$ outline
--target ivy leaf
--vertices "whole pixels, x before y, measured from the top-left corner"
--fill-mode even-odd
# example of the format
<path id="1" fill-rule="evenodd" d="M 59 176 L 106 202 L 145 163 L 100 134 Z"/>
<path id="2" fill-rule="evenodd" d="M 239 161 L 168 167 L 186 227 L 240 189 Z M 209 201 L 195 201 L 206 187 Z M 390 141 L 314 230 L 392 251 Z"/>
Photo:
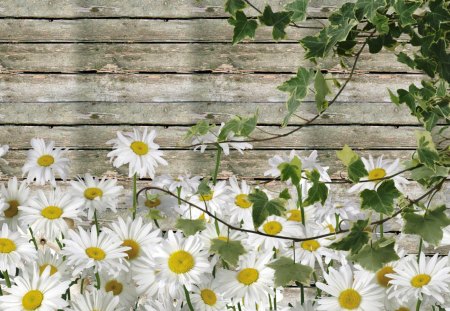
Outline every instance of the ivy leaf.
<path id="1" fill-rule="evenodd" d="M 246 5 L 245 1 L 241 0 L 227 0 L 225 4 L 225 11 L 229 13 L 233 16 L 235 16 L 237 11 L 243 10 L 246 6 Z"/>
<path id="2" fill-rule="evenodd" d="M 208 178 L 204 178 L 200 183 L 197 189 L 197 191 L 196 193 L 200 195 L 207 195 L 211 193 L 211 189 L 209 185 L 209 180 Z"/>
<path id="3" fill-rule="evenodd" d="M 234 26 L 234 31 L 232 43 L 234 45 L 246 38 L 246 37 L 253 38 L 255 37 L 255 32 L 258 25 L 255 20 L 248 19 L 244 12 L 240 11 L 236 11 L 236 18 L 230 17 L 228 20 L 229 23 Z"/>
<path id="4" fill-rule="evenodd" d="M 160 210 L 159 210 L 155 208 L 150 208 L 152 209 L 149 209 L 147 214 L 146 217 L 152 220 L 155 220 L 164 219 L 164 218 L 161 214 Z"/>
<path id="5" fill-rule="evenodd" d="M 405 0 L 395 0 L 393 6 L 399 16 L 401 25 L 404 27 L 412 24 L 416 22 L 412 15 L 417 8 L 420 7 L 420 3 L 408 2 L 403 1 Z"/>
<path id="6" fill-rule="evenodd" d="M 288 188 L 286 188 L 279 194 L 279 198 L 287 200 L 291 199 L 291 196 Z"/>
<path id="7" fill-rule="evenodd" d="M 389 23 L 388 25 L 389 19 L 384 15 L 382 15 L 378 13 L 376 13 L 373 18 L 372 22 L 375 26 L 379 34 L 385 34 L 389 32 Z"/>
<path id="8" fill-rule="evenodd" d="M 318 179 L 320 179 L 320 175 L 318 171 L 317 170 L 313 170 L 313 171 L 309 173 L 308 171 L 307 175 L 308 179 L 313 183 L 309 190 L 308 189 L 308 194 L 307 198 L 304 203 L 304 206 L 308 206 L 313 204 L 316 202 L 320 202 L 323 206 L 328 196 L 328 188 L 325 183 L 322 182 Z"/>
<path id="9" fill-rule="evenodd" d="M 359 264 L 365 269 L 371 271 L 376 271 L 384 266 L 384 264 L 400 259 L 394 249 L 395 242 L 383 238 L 375 242 L 366 245 L 356 254 L 349 256 L 349 259 L 353 260 Z"/>
<path id="10" fill-rule="evenodd" d="M 450 225 L 450 220 L 445 213 L 446 209 L 446 205 L 442 205 L 433 210 L 430 210 L 423 215 L 420 215 L 410 212 L 404 214 L 403 217 L 405 221 L 405 224 L 403 228 L 403 232 L 409 234 L 415 234 L 421 236 L 423 240 L 431 244 L 436 245 L 442 240 L 443 234 L 442 228 Z"/>
<path id="11" fill-rule="evenodd" d="M 356 3 L 356 7 L 363 10 L 364 15 L 367 16 L 368 20 L 373 23 L 373 18 L 374 18 L 376 14 L 378 9 L 385 6 L 387 1 L 383 0 L 358 0 Z"/>
<path id="12" fill-rule="evenodd" d="M 336 152 L 337 157 L 342 161 L 345 166 L 349 166 L 352 163 L 358 159 L 359 159 L 359 155 L 355 152 L 346 144 L 345 144 L 342 150 Z"/>
<path id="13" fill-rule="evenodd" d="M 307 9 L 309 1 L 310 0 L 296 0 L 286 5 L 285 8 L 287 10 L 293 12 L 292 17 L 291 15 L 291 20 L 295 22 L 300 22 L 305 20 L 306 19 Z"/>
<path id="14" fill-rule="evenodd" d="M 287 25 L 291 22 L 291 17 L 293 14 L 293 12 L 278 12 L 274 13 L 268 4 L 265 8 L 262 16 L 258 16 L 261 23 L 267 26 L 273 26 L 272 35 L 275 40 L 283 39 L 286 35 L 285 29 Z"/>
<path id="15" fill-rule="evenodd" d="M 292 259 L 285 257 L 281 257 L 275 261 L 267 266 L 275 270 L 275 285 L 276 287 L 288 285 L 290 282 L 294 281 L 309 285 L 311 275 L 313 271 L 311 267 L 297 263 L 295 263 Z"/>
<path id="16" fill-rule="evenodd" d="M 351 251 L 351 254 L 356 254 L 362 247 L 368 243 L 369 239 L 369 233 L 365 230 L 369 223 L 369 218 L 364 220 L 359 220 L 353 224 L 349 234 L 348 234 L 340 240 L 331 244 L 330 248 L 338 250 Z"/>
<path id="17" fill-rule="evenodd" d="M 354 182 L 359 182 L 360 178 L 369 175 L 363 163 L 358 154 L 353 151 L 348 145 L 345 145 L 342 150 L 336 152 L 337 156 L 344 164 L 347 168 L 348 175 L 350 180 Z"/>
<path id="18" fill-rule="evenodd" d="M 326 96 L 330 94 L 331 94 L 331 90 L 328 84 L 320 70 L 317 70 L 314 81 L 315 95 L 315 99 L 318 112 L 321 113 L 328 107 L 328 101 L 326 100 Z"/>
<path id="19" fill-rule="evenodd" d="M 239 256 L 245 254 L 245 249 L 240 241 L 224 241 L 216 238 L 212 240 L 212 243 L 210 249 L 211 252 L 219 254 L 221 258 L 232 266 L 236 266 L 238 262 Z"/>
<path id="20" fill-rule="evenodd" d="M 281 91 L 290 93 L 291 96 L 297 99 L 302 99 L 307 96 L 308 91 L 308 87 L 312 78 L 313 74 L 312 70 L 301 67 L 298 71 L 296 76 L 290 79 L 279 86 L 277 88 Z"/>
<path id="21" fill-rule="evenodd" d="M 296 156 L 294 156 L 294 158 L 288 163 L 284 162 L 279 165 L 278 168 L 281 171 L 280 178 L 283 181 L 291 180 L 293 184 L 299 184 L 301 177 L 302 164 L 300 158 Z"/>
<path id="22" fill-rule="evenodd" d="M 264 222 L 267 217 L 271 215 L 275 215 L 280 216 L 285 210 L 285 200 L 278 198 L 270 200 L 269 199 L 266 193 L 258 189 L 255 189 L 254 193 L 250 193 L 248 197 L 249 201 L 253 203 L 252 216 L 255 228 L 257 228 Z"/>
<path id="23" fill-rule="evenodd" d="M 185 236 L 195 235 L 198 231 L 201 231 L 205 229 L 205 221 L 202 219 L 197 219 L 193 220 L 189 219 L 178 218 L 175 227 L 178 229 L 182 230 Z"/>
<path id="24" fill-rule="evenodd" d="M 380 186 L 375 190 L 371 190 L 367 189 L 363 190 L 360 194 L 362 200 L 361 209 L 370 209 L 375 211 L 389 216 L 393 213 L 394 209 L 394 199 L 398 198 L 402 194 L 396 189 L 394 180 L 390 179 L 382 182 Z"/>
<path id="25" fill-rule="evenodd" d="M 439 162 L 439 155 L 436 149 L 430 133 L 431 132 L 425 131 L 416 131 L 416 137 L 418 145 L 417 153 L 419 162 L 423 164 L 431 169 L 436 173 L 436 162 Z"/>
<path id="26" fill-rule="evenodd" d="M 188 139 L 193 137 L 196 136 L 201 136 L 207 134 L 208 132 L 213 126 L 209 124 L 210 123 L 206 120 L 201 120 L 197 122 L 197 124 L 189 128 L 185 136 L 184 135 L 184 139 Z"/>

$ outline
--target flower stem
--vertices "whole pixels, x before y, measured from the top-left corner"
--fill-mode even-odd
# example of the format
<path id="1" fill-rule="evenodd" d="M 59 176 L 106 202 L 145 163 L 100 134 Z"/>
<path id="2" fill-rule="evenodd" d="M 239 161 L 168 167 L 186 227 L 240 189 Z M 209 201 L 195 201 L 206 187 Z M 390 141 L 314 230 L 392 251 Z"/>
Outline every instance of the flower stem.
<path id="1" fill-rule="evenodd" d="M 6 269 L 3 273 L 3 274 L 5 281 L 6 284 L 8 288 L 11 288 L 11 283 L 9 275 L 7 270 Z"/>
<path id="2" fill-rule="evenodd" d="M 215 185 L 217 181 L 218 170 L 219 170 L 221 156 L 222 152 L 222 148 L 217 143 L 217 151 L 215 167 L 213 178 L 213 185 Z"/>
<path id="3" fill-rule="evenodd" d="M 137 205 L 137 173 L 135 173 L 133 177 L 133 204 L 132 213 L 132 217 L 133 221 L 136 217 Z"/>
<path id="4" fill-rule="evenodd" d="M 100 289 L 101 285 L 100 278 L 98 270 L 95 274 L 96 282 L 96 288 L 99 289 Z"/>
<path id="5" fill-rule="evenodd" d="M 30 226 L 29 229 L 31 236 L 31 240 L 33 243 L 36 250 L 38 250 L 38 246 L 36 240 L 34 236 L 33 230 L 32 230 Z"/>
<path id="6" fill-rule="evenodd" d="M 383 219 L 383 216 L 380 212 L 380 223 L 381 221 L 380 226 L 380 238 L 383 238 L 384 236 L 384 232 L 383 221 L 382 223 Z"/>
<path id="7" fill-rule="evenodd" d="M 98 236 L 100 232 L 100 230 L 98 222 L 97 214 L 97 210 L 95 210 L 94 213 L 94 219 L 96 230 Z"/>
<path id="8" fill-rule="evenodd" d="M 296 186 L 297 193 L 298 199 L 297 204 L 297 208 L 300 208 L 301 212 L 301 218 L 303 226 L 305 226 L 305 215 L 304 208 L 302 202 L 302 192 L 301 185 L 299 184 L 294 185 Z"/>
<path id="9" fill-rule="evenodd" d="M 190 311 L 194 311 L 193 305 L 192 304 L 190 298 L 189 292 L 185 286 L 184 284 L 183 286 L 186 298 L 186 301 L 188 305 Z"/>
<path id="10" fill-rule="evenodd" d="M 417 300 L 416 309 L 416 311 L 420 311 L 421 301 L 419 297 Z"/>
<path id="11" fill-rule="evenodd" d="M 423 244 L 423 240 L 421 237 L 419 243 L 419 248 L 417 257 L 417 261 L 419 264 L 420 260 L 420 255 L 422 251 Z"/>

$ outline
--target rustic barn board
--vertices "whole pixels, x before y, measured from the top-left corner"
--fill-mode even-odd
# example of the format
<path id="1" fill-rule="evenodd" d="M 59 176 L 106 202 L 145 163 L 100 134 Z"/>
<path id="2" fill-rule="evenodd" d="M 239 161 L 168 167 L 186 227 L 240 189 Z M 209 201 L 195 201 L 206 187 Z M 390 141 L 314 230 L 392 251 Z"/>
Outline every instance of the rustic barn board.
<path id="1" fill-rule="evenodd" d="M 226 72 L 287 72 L 296 73 L 299 67 L 316 67 L 309 61 L 304 59 L 304 51 L 299 44 L 245 44 L 235 46 L 217 43 L 205 44 L 99 44 L 6 44 L 0 45 L 0 73 L 29 72 L 57 72 L 68 73 L 84 71 L 96 71 L 104 73 L 129 72 L 172 72 L 185 73 L 199 71 Z M 370 54 L 366 48 L 366 52 L 362 54 L 356 68 L 357 72 L 415 72 L 407 66 L 396 61 L 396 56 L 391 52 L 385 52 L 378 54 Z M 329 58 L 325 61 L 318 64 L 321 68 L 342 71 L 338 58 Z M 343 61 L 348 65 L 344 70 L 351 67 L 353 63 L 353 58 L 347 58 Z M 411 54 L 411 47 L 397 50 Z"/>
<path id="2" fill-rule="evenodd" d="M 156 103 L 82 102 L 28 103 L 6 103 L 0 104 L 0 124 L 7 124 L 48 125 L 119 124 L 152 125 L 156 124 L 181 125 L 191 125 L 200 120 L 207 119 L 212 123 L 226 122 L 232 115 L 247 116 L 253 114 L 258 109 L 258 123 L 262 125 L 267 124 L 280 124 L 284 117 L 286 112 L 285 104 L 281 102 L 275 103 L 251 103 L 243 105 L 240 103 L 204 102 Z M 353 103 L 339 102 L 328 108 L 313 124 L 361 124 L 418 125 L 417 119 L 409 114 L 409 110 L 405 105 L 397 106 L 392 103 L 367 103 L 359 102 Z M 313 117 L 317 112 L 316 104 L 311 102 L 303 102 L 297 113 L 307 119 Z M 301 119 L 294 117 L 289 124 L 301 124 L 305 122 Z M 366 113 L 357 113 L 362 109 Z"/>
<path id="3" fill-rule="evenodd" d="M 0 78 L 0 102 L 28 102 L 95 101 L 130 102 L 140 102 L 144 99 L 156 102 L 186 101 L 190 102 L 195 101 L 248 102 L 282 102 L 286 100 L 286 94 L 279 91 L 275 87 L 293 76 L 286 74 L 142 74 L 50 74 L 2 74 Z M 369 75 L 356 75 L 339 97 L 339 101 L 350 102 L 363 102 L 368 103 L 391 102 L 386 88 L 396 89 L 407 87 L 410 83 L 419 82 L 423 76 L 415 74 L 371 74 Z M 305 100 L 312 100 L 313 96 L 309 95 Z"/>
<path id="4" fill-rule="evenodd" d="M 223 17 L 228 16 L 224 11 L 224 1 L 220 0 L 166 0 L 162 1 L 146 0 L 131 0 L 127 1 L 117 0 L 82 0 L 78 1 L 66 0 L 60 0 L 56 1 L 48 0 L 3 0 L 0 4 L 0 16 L 7 17 L 24 17 L 57 18 L 98 17 L 128 17 L 151 18 L 174 18 Z M 308 15 L 319 17 L 327 16 L 329 12 L 347 1 L 339 0 L 313 0 L 309 2 L 308 11 Z M 278 2 L 272 1 L 271 3 L 273 10 L 282 10 L 284 5 L 293 1 L 286 0 L 282 0 Z M 253 0 L 252 3 L 256 6 L 262 9 L 267 2 L 264 0 Z M 255 11 L 251 8 L 247 9 L 249 14 L 255 15 Z"/>
<path id="5" fill-rule="evenodd" d="M 219 178 L 227 178 L 231 175 L 234 174 L 248 178 L 264 178 L 264 173 L 269 167 L 267 160 L 275 155 L 288 155 L 290 150 L 247 150 L 243 156 L 236 151 L 223 158 L 219 173 Z M 204 176 L 211 175 L 214 167 L 215 159 L 215 152 L 212 150 L 208 150 L 203 154 L 189 150 L 164 150 L 164 157 L 168 162 L 169 166 L 159 166 L 156 171 L 159 174 L 167 173 L 173 175 L 188 173 Z M 69 150 L 67 156 L 71 161 L 72 165 L 69 173 L 69 177 L 73 177 L 80 174 L 89 173 L 99 176 L 105 174 L 125 178 L 128 174 L 128 169 L 124 166 L 118 169 L 114 168 L 107 157 L 108 150 Z M 5 158 L 10 164 L 0 163 L 0 172 L 3 172 L 2 178 L 7 178 L 14 175 L 21 176 L 21 167 L 26 161 L 26 150 L 12 150 L 6 154 Z M 319 159 L 322 164 L 330 167 L 329 171 L 331 178 L 340 178 L 345 171 L 340 160 L 336 158 L 336 151 L 332 150 L 321 150 L 319 153 Z M 358 152 L 362 156 L 366 157 L 370 154 L 376 157 L 383 155 L 385 159 L 396 159 L 407 160 L 411 158 L 414 150 L 374 150 L 367 151 L 363 150 Z M 306 151 L 301 153 L 308 156 L 311 151 Z M 93 132 L 90 137 L 95 136 Z"/>

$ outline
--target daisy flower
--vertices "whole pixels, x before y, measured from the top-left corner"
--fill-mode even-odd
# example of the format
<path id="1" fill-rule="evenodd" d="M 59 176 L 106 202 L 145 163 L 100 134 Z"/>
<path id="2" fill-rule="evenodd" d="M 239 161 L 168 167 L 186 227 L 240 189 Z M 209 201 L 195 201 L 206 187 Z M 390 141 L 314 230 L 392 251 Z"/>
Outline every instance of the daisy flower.
<path id="1" fill-rule="evenodd" d="M 274 293 L 272 289 L 274 277 L 274 270 L 266 266 L 271 260 L 273 256 L 273 251 L 266 251 L 268 252 L 261 253 L 253 252 L 241 257 L 238 270 L 236 271 L 225 270 L 221 269 L 217 271 L 216 278 L 218 286 L 223 293 L 225 298 L 232 298 L 242 302 L 247 307 L 252 310 L 258 309 L 258 305 L 267 300 L 268 296 Z"/>
<path id="2" fill-rule="evenodd" d="M 67 302 L 63 299 L 61 297 L 69 287 L 70 281 L 60 281 L 60 274 L 55 274 L 51 275 L 50 271 L 50 267 L 45 268 L 41 274 L 35 265 L 30 273 L 26 268 L 23 272 L 23 276 L 18 276 L 14 278 L 15 285 L 10 288 L 3 289 L 10 295 L 0 296 L 0 310 L 7 311 L 29 310 L 42 311 L 63 309 L 67 306 Z"/>
<path id="3" fill-rule="evenodd" d="M 238 182 L 235 176 L 232 176 L 229 180 L 229 184 L 228 188 L 230 192 L 230 195 L 233 199 L 233 203 L 229 204 L 229 210 L 230 220 L 232 223 L 237 224 L 243 221 L 244 227 L 249 228 L 253 227 L 252 208 L 253 203 L 249 201 L 248 197 L 251 190 L 244 179 L 241 182 L 241 186 L 239 186 Z"/>
<path id="4" fill-rule="evenodd" d="M 329 297 L 323 296 L 318 300 L 318 305 L 317 310 L 334 311 L 345 311 L 349 310 L 358 311 L 374 311 L 383 310 L 384 304 L 384 290 L 373 283 L 372 277 L 367 273 L 359 273 L 354 275 L 350 267 L 346 265 L 337 270 L 331 267 L 329 269 L 329 273 L 324 273 L 324 278 L 327 284 L 320 282 L 316 282 L 316 286 L 323 291 L 330 295 Z"/>
<path id="5" fill-rule="evenodd" d="M 171 297 L 176 298 L 182 295 L 184 286 L 191 291 L 193 284 L 200 283 L 202 274 L 211 271 L 211 265 L 208 261 L 207 256 L 207 252 L 203 251 L 203 245 L 197 236 L 190 236 L 186 238 L 182 237 L 181 233 L 169 231 L 167 239 L 161 243 L 151 251 L 156 263 L 157 277 L 160 285 L 167 288 Z"/>
<path id="6" fill-rule="evenodd" d="M 57 238 L 61 238 L 61 235 L 65 235 L 69 229 L 66 219 L 72 221 L 80 221 L 82 202 L 73 200 L 70 194 L 64 193 L 58 188 L 57 189 L 50 191 L 47 196 L 42 190 L 38 190 L 37 195 L 29 200 L 28 206 L 22 206 L 22 215 L 19 220 L 25 225 L 31 227 L 36 234 L 44 234 L 48 240 L 54 241 Z"/>
<path id="7" fill-rule="evenodd" d="M 137 294 L 145 296 L 149 298 L 154 296 L 160 289 L 159 283 L 156 280 L 156 274 L 160 271 L 156 271 L 156 266 L 155 261 L 150 252 L 146 252 L 144 256 L 137 262 L 133 263 L 132 278 L 136 285 Z"/>
<path id="8" fill-rule="evenodd" d="M 301 231 L 302 225 L 297 222 L 289 221 L 282 217 L 271 215 L 264 222 L 258 229 L 258 231 L 271 235 L 274 238 L 256 234 L 249 233 L 248 244 L 259 248 L 260 246 L 262 250 L 270 251 L 274 248 L 278 250 L 284 248 L 288 244 L 292 243 L 289 240 L 279 239 L 275 236 L 284 236 L 297 237 L 301 235 Z"/>
<path id="9" fill-rule="evenodd" d="M 78 311 L 114 311 L 125 310 L 119 307 L 119 297 L 114 295 L 110 292 L 107 293 L 102 290 L 93 289 L 92 292 L 85 291 L 84 295 L 78 295 L 74 297 L 71 301 L 71 310 Z"/>
<path id="10" fill-rule="evenodd" d="M 36 252 L 32 245 L 28 241 L 27 237 L 22 237 L 19 232 L 12 232 L 8 229 L 8 225 L 4 223 L 1 230 L 0 235 L 0 271 L 7 271 L 11 275 L 15 275 L 17 268 L 23 269 L 25 267 L 25 263 L 29 263 L 33 262 L 36 257 Z"/>
<path id="11" fill-rule="evenodd" d="M 94 218 L 94 211 L 103 212 L 110 208 L 116 214 L 116 206 L 120 195 L 124 187 L 117 185 L 117 179 L 106 179 L 104 176 L 101 180 L 94 177 L 87 172 L 82 179 L 80 176 L 77 181 L 71 181 L 70 183 L 72 187 L 71 191 L 73 198 L 81 202 L 83 206 L 88 209 L 88 219 L 91 220 Z"/>
<path id="12" fill-rule="evenodd" d="M 431 297 L 440 303 L 444 302 L 443 295 L 449 291 L 450 268 L 447 264 L 447 258 L 443 258 L 438 261 L 438 254 L 436 254 L 430 259 L 426 258 L 424 253 L 420 253 L 419 262 L 415 260 L 411 260 L 407 257 L 398 264 L 394 269 L 395 273 L 385 275 L 391 279 L 390 282 L 393 286 L 389 288 L 388 293 L 389 298 L 395 297 L 400 300 L 404 301 L 410 298 L 417 299 L 424 299 L 424 297 Z"/>
<path id="13" fill-rule="evenodd" d="M 202 194 L 196 194 L 192 196 L 188 201 L 193 204 L 203 208 L 207 207 L 208 211 L 219 216 L 223 215 L 226 210 L 224 206 L 228 204 L 229 198 L 228 192 L 226 186 L 226 181 L 220 181 L 215 185 L 210 186 L 211 189 L 209 193 L 201 195 Z M 192 218 L 197 218 L 201 216 L 203 212 L 193 206 L 192 209 L 187 212 L 192 213 Z"/>
<path id="14" fill-rule="evenodd" d="M 351 201 L 345 198 L 341 198 L 329 191 L 328 197 L 323 207 L 319 207 L 316 209 L 316 213 L 318 220 L 323 221 L 330 216 L 335 217 L 336 213 L 342 219 L 351 221 L 355 221 L 359 219 L 365 218 L 365 214 L 360 209 L 360 208 L 355 206 L 354 202 Z"/>
<path id="15" fill-rule="evenodd" d="M 269 159 L 268 163 L 271 168 L 268 170 L 264 172 L 264 176 L 270 176 L 275 178 L 280 176 L 281 173 L 279 169 L 279 165 L 285 162 L 290 162 L 297 154 L 295 150 L 291 150 L 289 156 L 284 156 L 276 155 Z"/>
<path id="16" fill-rule="evenodd" d="M 308 157 L 302 157 L 301 155 L 300 159 L 302 163 L 302 169 L 305 170 L 311 170 L 309 171 L 317 170 L 319 173 L 321 178 L 319 179 L 322 181 L 329 182 L 332 180 L 331 179 L 327 171 L 328 171 L 329 167 L 324 167 L 319 163 L 317 158 L 318 154 L 317 150 L 313 150 Z"/>
<path id="17" fill-rule="evenodd" d="M 140 207 L 144 207 L 149 213 L 155 209 L 159 211 L 165 216 L 169 218 L 177 218 L 184 211 L 179 207 L 177 198 L 173 196 L 155 189 L 152 189 L 144 192 L 145 198 L 144 202 L 140 202 Z"/>
<path id="18" fill-rule="evenodd" d="M 281 311 L 315 311 L 316 309 L 314 305 L 313 306 L 313 301 L 309 300 L 306 300 L 303 305 L 302 305 L 300 301 L 296 302 L 292 307 L 286 307 L 281 309 Z"/>
<path id="19" fill-rule="evenodd" d="M 63 256 L 51 251 L 49 248 L 45 248 L 45 250 L 38 250 L 37 254 L 38 254 L 37 262 L 36 262 L 40 272 L 42 274 L 44 270 L 48 267 L 50 267 L 50 275 L 57 273 L 61 274 L 61 279 L 65 280 L 70 278 L 70 273 L 65 264 Z"/>
<path id="20" fill-rule="evenodd" d="M 147 177 L 154 178 L 155 172 L 155 168 L 158 164 L 167 165 L 167 161 L 162 158 L 163 152 L 159 150 L 159 145 L 153 142 L 156 136 L 156 131 L 152 130 L 148 134 L 148 129 L 144 128 L 143 132 L 133 128 L 133 132 L 117 132 L 117 138 L 107 142 L 107 144 L 113 144 L 114 150 L 108 153 L 107 156 L 111 158 L 115 167 L 119 167 L 125 164 L 129 164 L 129 178 L 136 174 L 141 178 Z"/>
<path id="21" fill-rule="evenodd" d="M 205 277 L 202 283 L 195 287 L 192 294 L 190 294 L 191 300 L 194 310 L 203 311 L 219 311 L 226 310 L 226 306 L 227 302 L 223 297 L 218 286 L 216 281 L 211 277 Z"/>
<path id="22" fill-rule="evenodd" d="M 383 160 L 383 156 L 380 156 L 375 162 L 371 155 L 369 155 L 369 160 L 363 157 L 361 159 L 369 175 L 360 179 L 360 182 L 352 186 L 348 191 L 349 193 L 360 192 L 366 189 L 370 190 L 374 190 L 380 185 L 383 180 L 379 179 L 395 174 L 401 170 L 399 163 L 399 158 L 392 162 L 391 161 Z M 407 179 L 399 175 L 390 178 L 394 181 L 396 187 L 400 192 L 404 192 L 405 185 L 410 183 Z"/>
<path id="23" fill-rule="evenodd" d="M 294 194 L 292 199 L 289 199 L 287 202 L 285 214 L 285 218 L 289 221 L 296 222 L 301 224 L 302 222 L 302 216 L 301 209 L 297 207 L 297 196 Z M 314 225 L 316 222 L 316 213 L 319 208 L 313 205 L 309 205 L 311 206 L 304 207 L 304 214 L 306 226 L 310 225 L 310 224 Z"/>
<path id="24" fill-rule="evenodd" d="M 195 192 L 199 185 L 201 180 L 201 176 L 195 176 L 191 177 L 188 173 L 184 175 L 178 175 L 176 178 L 172 179 L 168 187 L 168 190 L 176 193 L 177 189 L 177 188 L 181 187 L 182 190 L 189 193 Z"/>
<path id="25" fill-rule="evenodd" d="M 7 188 L 3 183 L 0 190 L 1 195 L 4 199 L 5 203 L 0 210 L 0 220 L 7 223 L 11 230 L 17 230 L 19 225 L 18 220 L 22 213 L 21 206 L 27 206 L 30 195 L 30 190 L 26 182 L 24 181 L 19 184 L 16 176 L 8 180 Z"/>
<path id="26" fill-rule="evenodd" d="M 218 223 L 216 229 L 216 224 L 213 222 L 206 224 L 206 228 L 198 234 L 204 245 L 204 249 L 208 249 L 209 250 L 211 246 L 214 239 L 218 239 L 224 241 L 245 241 L 247 237 L 245 233 L 234 230 L 228 231 L 228 227 L 221 223 Z"/>
<path id="27" fill-rule="evenodd" d="M 115 236 L 117 240 L 121 240 L 122 245 L 130 248 L 125 251 L 126 257 L 132 268 L 136 261 L 137 261 L 143 257 L 145 249 L 150 251 L 161 242 L 161 231 L 158 229 L 153 227 L 151 223 L 143 223 L 143 220 L 140 216 L 133 220 L 129 217 L 125 220 L 119 216 L 118 220 L 110 225 L 110 229 L 104 228 L 105 231 L 111 236 Z"/>
<path id="28" fill-rule="evenodd" d="M 42 185 L 49 181 L 51 185 L 56 186 L 55 175 L 56 174 L 65 181 L 68 174 L 69 164 L 69 159 L 64 157 L 67 149 L 55 148 L 55 142 L 51 141 L 47 146 L 43 139 L 37 138 L 32 138 L 31 143 L 33 149 L 29 150 L 27 156 L 27 160 L 25 164 L 22 168 L 23 175 L 27 174 L 27 182 L 31 182 L 35 180 L 37 184 Z"/>
<path id="29" fill-rule="evenodd" d="M 128 271 L 128 267 L 124 264 L 124 260 L 127 255 L 126 251 L 131 248 L 122 246 L 122 242 L 116 237 L 104 231 L 98 234 L 94 225 L 90 231 L 84 231 L 80 226 L 78 234 L 72 230 L 68 230 L 68 239 L 64 239 L 62 243 L 66 244 L 62 250 L 62 254 L 67 257 L 67 265 L 73 265 L 74 267 L 72 275 L 75 276 L 84 270 L 93 267 L 95 272 L 106 272 L 116 276 L 121 270 Z"/>
<path id="30" fill-rule="evenodd" d="M 9 146 L 7 145 L 4 145 L 0 146 L 0 158 L 4 156 L 8 151 L 9 150 Z"/>
<path id="31" fill-rule="evenodd" d="M 182 301 L 175 301 L 168 299 L 166 299 L 161 301 L 155 300 L 148 300 L 145 305 L 144 303 L 143 310 L 148 311 L 177 311 L 182 310 L 181 305 L 182 305 Z"/>
<path id="32" fill-rule="evenodd" d="M 129 310 L 133 307 L 138 297 L 136 292 L 136 288 L 128 274 L 121 272 L 115 278 L 109 275 L 104 273 L 100 275 L 101 284 L 101 288 L 106 292 L 111 292 L 114 296 L 119 297 L 119 306 L 123 307 L 124 309 Z"/>

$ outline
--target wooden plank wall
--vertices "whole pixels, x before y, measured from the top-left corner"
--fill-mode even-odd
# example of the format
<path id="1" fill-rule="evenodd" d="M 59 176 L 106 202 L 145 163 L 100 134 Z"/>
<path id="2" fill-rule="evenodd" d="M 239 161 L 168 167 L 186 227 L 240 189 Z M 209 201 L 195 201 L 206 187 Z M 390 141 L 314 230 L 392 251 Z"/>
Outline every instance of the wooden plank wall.
<path id="1" fill-rule="evenodd" d="M 186 172 L 205 175 L 212 172 L 214 152 L 195 153 L 185 148 L 181 138 L 188 127 L 204 117 L 219 124 L 233 114 L 249 115 L 259 108 L 261 128 L 271 132 L 283 132 L 304 121 L 295 118 L 287 129 L 277 128 L 284 115 L 286 95 L 276 90 L 276 86 L 291 76 L 300 65 L 310 66 L 303 58 L 304 52 L 297 42 L 302 37 L 316 33 L 326 21 L 325 17 L 344 0 L 311 1 L 308 20 L 298 29 L 288 28 L 288 37 L 276 44 L 272 41 L 270 28 L 259 28 L 255 41 L 231 46 L 232 28 L 226 23 L 227 15 L 223 10 L 224 0 L 58 0 L 1 0 L 0 5 L 0 144 L 10 144 L 11 150 L 6 157 L 9 164 L 0 164 L 1 180 L 20 174 L 31 137 L 39 137 L 55 140 L 58 145 L 70 148 L 69 157 L 73 162 L 70 177 L 87 172 L 100 176 L 105 174 L 119 178 L 122 184 L 129 185 L 125 169 L 114 169 L 106 157 L 109 149 L 105 142 L 114 137 L 117 130 L 128 130 L 135 126 L 149 125 L 158 129 L 158 140 L 171 166 L 158 168 L 159 173 L 179 174 Z M 386 88 L 396 89 L 419 81 L 422 75 L 395 61 L 393 54 L 384 52 L 374 56 L 365 51 L 361 57 L 355 77 L 335 104 L 315 122 L 294 135 L 275 141 L 257 143 L 243 157 L 234 152 L 224 160 L 218 177 L 225 178 L 233 174 L 249 179 L 262 179 L 269 158 L 276 154 L 287 154 L 292 148 L 304 150 L 318 149 L 321 161 L 329 167 L 333 178 L 338 179 L 344 170 L 334 153 L 345 144 L 361 150 L 361 154 L 406 159 L 411 156 L 415 148 L 414 130 L 419 128 L 417 121 L 402 107 L 396 107 L 390 101 Z M 346 77 L 337 59 L 329 59 L 321 63 L 321 67 Z M 307 119 L 316 113 L 311 96 L 301 108 L 301 115 Z M 339 197 L 346 196 L 347 185 L 339 184 L 333 188 Z M 120 201 L 124 209 L 130 204 L 130 191 Z M 409 188 L 412 196 L 421 193 L 420 188 L 412 184 Z M 287 1 L 270 1 L 274 8 L 281 8 Z M 263 8 L 265 0 L 253 0 L 256 6 Z M 449 201 L 447 190 L 437 200 Z M 102 215 L 103 220 L 108 221 L 114 215 Z M 407 45 L 398 50 L 411 50 Z M 264 135 L 256 130 L 256 136 Z M 356 202 L 357 197 L 348 197 Z"/>

